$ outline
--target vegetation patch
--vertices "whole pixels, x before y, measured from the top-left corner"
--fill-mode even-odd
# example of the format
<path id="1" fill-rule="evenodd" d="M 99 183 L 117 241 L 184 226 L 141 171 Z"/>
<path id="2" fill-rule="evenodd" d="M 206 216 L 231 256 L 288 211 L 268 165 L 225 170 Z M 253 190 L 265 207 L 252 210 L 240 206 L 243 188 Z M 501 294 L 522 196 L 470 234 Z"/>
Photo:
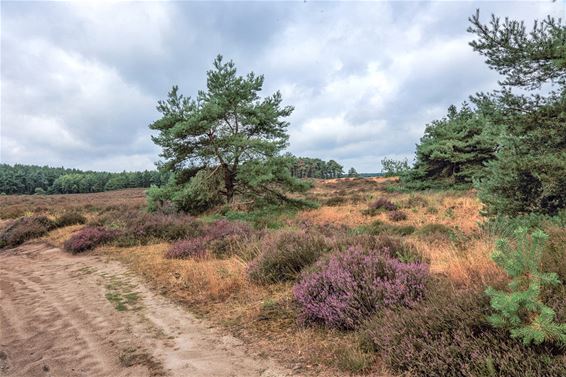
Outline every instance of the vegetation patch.
<path id="1" fill-rule="evenodd" d="M 16 220 L 0 231 L 0 248 L 11 247 L 17 246 L 29 240 L 43 236 L 56 227 L 56 223 L 47 217 L 45 216 L 32 216 L 30 217 L 23 217 Z"/>
<path id="2" fill-rule="evenodd" d="M 94 248 L 99 245 L 110 242 L 118 236 L 118 232 L 116 230 L 112 230 L 102 227 L 86 227 L 71 236 L 64 244 L 64 249 L 74 254 L 83 252 Z"/>
<path id="3" fill-rule="evenodd" d="M 488 299 L 482 292 L 472 291 L 460 291 L 454 292 L 447 288 L 437 288 L 427 294 L 427 299 L 412 308 L 387 309 L 366 323 L 364 330 L 371 343 L 391 371 L 395 373 L 426 377 L 431 376 L 475 377 L 480 376 L 565 376 L 564 350 L 551 346 L 528 347 L 515 339 L 511 339 L 505 330 L 494 329 L 486 319 L 491 312 Z"/>
<path id="4" fill-rule="evenodd" d="M 404 263 L 378 251 L 366 251 L 359 247 L 352 247 L 344 252 L 336 253 L 318 263 L 313 270 L 305 273 L 292 290 L 299 307 L 299 321 L 304 324 L 315 323 L 342 329 L 354 329 L 371 315 L 386 307 L 399 305 L 404 306 L 411 306 L 423 297 L 428 276 L 428 265 L 421 263 Z"/>
<path id="5" fill-rule="evenodd" d="M 248 272 L 250 279 L 259 283 L 273 283 L 294 280 L 304 268 L 311 265 L 321 256 L 331 250 L 333 245 L 329 239 L 321 235 L 308 233 L 301 231 L 280 231 L 265 237 L 261 244 L 261 252 L 249 265 Z"/>

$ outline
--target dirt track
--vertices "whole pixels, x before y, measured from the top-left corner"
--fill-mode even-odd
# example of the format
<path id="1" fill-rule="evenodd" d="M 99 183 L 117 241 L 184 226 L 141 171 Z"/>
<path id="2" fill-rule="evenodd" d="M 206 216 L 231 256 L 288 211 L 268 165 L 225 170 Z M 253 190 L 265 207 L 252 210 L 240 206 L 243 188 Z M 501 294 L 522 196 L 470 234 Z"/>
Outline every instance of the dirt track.
<path id="1" fill-rule="evenodd" d="M 211 328 L 181 308 L 149 290 L 121 264 L 97 256 L 89 255 L 73 256 L 43 244 L 27 244 L 15 249 L 0 252 L 0 376 L 58 376 L 113 376 L 162 376 L 284 376 L 289 374 L 270 361 L 249 356 L 240 341 Z"/>

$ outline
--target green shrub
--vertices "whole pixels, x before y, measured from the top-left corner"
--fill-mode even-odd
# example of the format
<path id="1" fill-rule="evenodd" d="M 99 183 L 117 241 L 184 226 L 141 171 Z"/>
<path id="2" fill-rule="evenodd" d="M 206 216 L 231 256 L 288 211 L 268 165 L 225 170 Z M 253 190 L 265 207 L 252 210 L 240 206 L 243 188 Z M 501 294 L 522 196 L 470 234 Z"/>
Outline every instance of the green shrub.
<path id="1" fill-rule="evenodd" d="M 252 262 L 249 267 L 248 271 L 250 279 L 259 283 L 273 283 L 294 280 L 304 268 L 314 263 L 318 258 L 332 249 L 332 245 L 329 239 L 321 235 L 308 233 L 301 231 L 297 232 L 289 231 L 281 231 L 269 235 L 265 237 L 261 244 L 262 252 Z"/>
<path id="2" fill-rule="evenodd" d="M 504 330 L 493 328 L 486 319 L 490 311 L 489 300 L 482 292 L 470 291 L 460 291 L 454 292 L 444 284 L 435 283 L 424 301 L 413 308 L 402 308 L 388 309 L 377 315 L 365 324 L 364 332 L 369 344 L 373 346 L 389 369 L 395 374 L 419 377 L 439 376 L 448 377 L 494 377 L 498 376 L 515 377 L 557 377 L 566 375 L 566 367 L 564 349 L 549 345 L 527 346 L 516 340 L 510 338 Z"/>
<path id="3" fill-rule="evenodd" d="M 510 330 L 511 337 L 521 339 L 526 346 L 532 343 L 539 344 L 546 342 L 558 342 L 566 345 L 566 323 L 559 323 L 555 322 L 556 312 L 541 301 L 541 289 L 546 286 L 556 285 L 560 284 L 557 274 L 540 271 L 544 244 L 548 236 L 538 229 L 529 238 L 527 229 L 519 228 L 515 233 L 517 246 L 515 250 L 506 240 L 499 240 L 495 251 L 492 257 L 497 264 L 504 269 L 512 280 L 508 285 L 510 291 L 502 291 L 489 287 L 485 292 L 491 299 L 491 306 L 496 312 L 489 317 L 489 321 L 493 326 Z"/>

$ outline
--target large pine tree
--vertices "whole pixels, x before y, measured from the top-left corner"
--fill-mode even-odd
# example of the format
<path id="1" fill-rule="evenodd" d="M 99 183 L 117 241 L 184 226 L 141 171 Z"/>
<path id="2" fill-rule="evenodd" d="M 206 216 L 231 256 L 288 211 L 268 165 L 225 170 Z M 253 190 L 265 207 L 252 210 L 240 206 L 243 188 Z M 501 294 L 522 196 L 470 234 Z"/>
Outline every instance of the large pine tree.
<path id="1" fill-rule="evenodd" d="M 498 130 L 491 125 L 491 115 L 493 111 L 493 105 L 487 100 L 476 99 L 474 110 L 465 102 L 459 110 L 454 106 L 450 106 L 446 117 L 435 121 L 426 126 L 425 133 L 416 149 L 416 161 L 414 167 L 404 178 L 409 186 L 422 188 L 454 186 L 469 187 L 474 179 L 479 177 L 484 169 L 485 163 L 493 158 L 496 150 Z"/>
<path id="2" fill-rule="evenodd" d="M 182 205 L 180 209 L 191 210 L 190 203 L 195 199 L 202 198 L 201 190 L 214 191 L 207 194 L 215 204 L 219 195 L 228 203 L 237 195 L 265 196 L 277 199 L 285 199 L 284 191 L 304 188 L 302 184 L 291 177 L 289 170 L 290 160 L 279 155 L 286 146 L 288 138 L 286 119 L 294 109 L 290 106 L 282 106 L 282 98 L 279 92 L 264 98 L 259 97 L 265 77 L 250 73 L 245 76 L 239 76 L 233 61 L 225 62 L 220 55 L 214 61 L 212 70 L 207 72 L 207 90 L 198 92 L 196 100 L 179 95 L 177 87 L 173 87 L 166 101 L 159 101 L 157 109 L 162 113 L 163 117 L 149 126 L 159 132 L 152 140 L 162 148 L 162 169 L 174 172 L 176 178 L 166 190 L 176 203 L 187 203 L 188 207 Z M 197 177 L 200 184 L 189 182 Z M 207 206 L 201 203 L 199 210 Z"/>
<path id="3" fill-rule="evenodd" d="M 488 65 L 503 75 L 501 89 L 490 96 L 498 105 L 502 116 L 498 121 L 502 133 L 496 159 L 489 163 L 484 177 L 478 183 L 479 194 L 489 213 L 511 215 L 534 212 L 553 215 L 566 206 L 566 28 L 561 22 L 550 17 L 540 22 L 536 22 L 530 32 L 522 22 L 493 17 L 487 25 L 480 22 L 479 12 L 470 19 L 472 25 L 468 30 L 476 35 L 477 39 L 471 43 L 472 47 L 485 57 Z"/>

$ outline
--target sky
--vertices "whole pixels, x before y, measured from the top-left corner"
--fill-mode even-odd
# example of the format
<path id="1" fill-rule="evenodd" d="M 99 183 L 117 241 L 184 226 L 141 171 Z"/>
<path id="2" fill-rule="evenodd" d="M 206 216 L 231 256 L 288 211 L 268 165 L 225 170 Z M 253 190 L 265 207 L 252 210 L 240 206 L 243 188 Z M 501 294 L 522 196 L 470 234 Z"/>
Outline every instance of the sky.
<path id="1" fill-rule="evenodd" d="M 206 84 L 206 73 L 218 53 L 234 61 L 241 75 L 251 71 L 265 76 L 264 96 L 280 89 L 285 103 L 296 109 L 290 118 L 288 150 L 298 156 L 334 159 L 348 169 L 353 166 L 358 172 L 380 172 L 383 157 L 412 160 L 415 148 L 428 122 L 442 117 L 450 104 L 459 105 L 475 92 L 495 90 L 499 77 L 468 44 L 474 37 L 466 32 L 469 17 L 479 8 L 482 19 L 487 21 L 491 14 L 531 22 L 549 15 L 566 18 L 564 2 L 547 0 L 532 2 L 443 1 L 431 2 L 186 2 L 1 2 L 0 111 L 0 163 L 22 163 L 112 171 L 153 169 L 159 158 L 159 148 L 152 143 L 148 126 L 160 117 L 155 106 L 175 84 L 185 96 L 194 97 Z"/>

